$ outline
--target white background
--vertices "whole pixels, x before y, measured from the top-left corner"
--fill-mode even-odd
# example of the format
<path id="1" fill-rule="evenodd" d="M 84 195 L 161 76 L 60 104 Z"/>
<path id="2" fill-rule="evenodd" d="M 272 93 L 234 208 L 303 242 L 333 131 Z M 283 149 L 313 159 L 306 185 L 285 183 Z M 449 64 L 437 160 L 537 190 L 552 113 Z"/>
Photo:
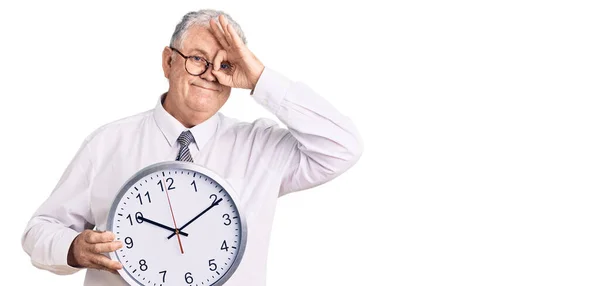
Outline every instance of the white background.
<path id="1" fill-rule="evenodd" d="M 247 35 L 249 48 L 267 65 L 295 80 L 304 81 L 356 122 L 365 143 L 364 155 L 353 169 L 326 185 L 280 198 L 269 251 L 268 285 L 600 285 L 600 247 L 600 103 L 600 11 L 593 1 L 366 1 L 353 3 L 322 1 L 263 3 L 255 1 L 195 1 L 155 3 L 148 1 L 17 1 L 0 3 L 1 180 L 3 236 L 2 285 L 82 285 L 84 271 L 71 276 L 59 276 L 34 268 L 20 245 L 20 237 L 31 214 L 46 199 L 86 135 L 108 122 L 153 108 L 159 95 L 168 88 L 161 69 L 161 53 L 183 13 L 207 7 L 226 10 L 241 24 Z M 253 101 L 246 91 L 235 91 L 222 111 L 226 114 L 244 120 L 273 116 Z"/>

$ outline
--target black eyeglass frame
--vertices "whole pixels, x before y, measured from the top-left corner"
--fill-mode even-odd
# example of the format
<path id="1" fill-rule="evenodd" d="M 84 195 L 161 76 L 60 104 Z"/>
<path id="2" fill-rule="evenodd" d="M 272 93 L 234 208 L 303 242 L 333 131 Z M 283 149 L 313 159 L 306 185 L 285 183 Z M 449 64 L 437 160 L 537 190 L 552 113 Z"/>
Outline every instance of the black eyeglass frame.
<path id="1" fill-rule="evenodd" d="M 185 58 L 184 66 L 187 73 L 193 76 L 199 76 L 205 73 L 208 69 L 210 65 L 215 65 L 203 57 L 199 57 L 201 60 L 205 62 L 205 68 L 203 72 L 199 74 L 194 74 L 190 72 L 187 68 L 187 60 L 192 57 L 195 57 L 193 56 L 185 56 L 183 53 L 171 46 L 170 45 L 170 49 L 174 50 L 176 52 L 184 58 Z"/>

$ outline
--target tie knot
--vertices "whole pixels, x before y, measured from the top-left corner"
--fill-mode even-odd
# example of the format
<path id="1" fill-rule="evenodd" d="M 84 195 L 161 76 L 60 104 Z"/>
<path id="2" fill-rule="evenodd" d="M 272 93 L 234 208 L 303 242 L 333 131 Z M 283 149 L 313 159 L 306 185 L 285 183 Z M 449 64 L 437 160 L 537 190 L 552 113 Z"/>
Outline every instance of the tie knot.
<path id="1" fill-rule="evenodd" d="M 187 147 L 194 139 L 194 138 L 191 132 L 189 130 L 181 133 L 182 134 L 178 137 L 177 142 L 178 142 L 183 146 Z"/>

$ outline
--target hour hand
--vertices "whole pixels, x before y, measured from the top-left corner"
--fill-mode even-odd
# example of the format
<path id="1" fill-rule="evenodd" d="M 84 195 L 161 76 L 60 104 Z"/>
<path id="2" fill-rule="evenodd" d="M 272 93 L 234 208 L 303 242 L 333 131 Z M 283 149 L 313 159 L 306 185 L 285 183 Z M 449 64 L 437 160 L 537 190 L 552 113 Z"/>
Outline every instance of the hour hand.
<path id="1" fill-rule="evenodd" d="M 139 219 L 143 221 L 151 224 L 162 228 L 168 230 L 172 232 L 175 232 L 179 230 L 177 230 L 175 229 L 159 223 L 141 216 L 139 216 L 135 219 Z M 187 238 L 188 234 L 187 233 L 179 231 L 180 236 L 181 235 L 186 236 Z"/>

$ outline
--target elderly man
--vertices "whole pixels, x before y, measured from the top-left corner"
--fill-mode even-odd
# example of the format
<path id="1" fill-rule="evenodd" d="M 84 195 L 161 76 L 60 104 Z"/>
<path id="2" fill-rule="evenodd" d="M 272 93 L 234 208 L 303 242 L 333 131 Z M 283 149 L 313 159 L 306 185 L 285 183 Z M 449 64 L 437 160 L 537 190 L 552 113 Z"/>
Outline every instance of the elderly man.
<path id="1" fill-rule="evenodd" d="M 182 149 L 189 160 L 210 169 L 222 176 L 238 190 L 249 228 L 246 249 L 243 260 L 226 285 L 265 285 L 268 242 L 277 198 L 289 193 L 310 188 L 328 182 L 355 164 L 362 153 L 362 141 L 353 123 L 303 83 L 293 81 L 265 66 L 245 45 L 245 36 L 238 24 L 222 11 L 201 10 L 186 14 L 173 33 L 170 46 L 164 48 L 162 55 L 162 67 L 169 84 L 168 91 L 160 96 L 154 109 L 110 123 L 99 128 L 88 136 L 47 200 L 40 206 L 27 225 L 22 238 L 22 245 L 36 267 L 60 274 L 71 274 L 87 267 L 85 285 L 126 285 L 125 281 L 115 272 L 123 266 L 105 255 L 124 246 L 111 232 L 97 230 L 106 229 L 108 211 L 115 196 L 122 184 L 137 171 L 154 163 L 178 159 Z M 247 89 L 252 97 L 285 124 L 287 128 L 278 127 L 276 122 L 264 118 L 249 122 L 241 122 L 218 112 L 230 96 L 231 88 Z M 190 142 L 189 146 L 181 146 L 181 142 Z"/>

